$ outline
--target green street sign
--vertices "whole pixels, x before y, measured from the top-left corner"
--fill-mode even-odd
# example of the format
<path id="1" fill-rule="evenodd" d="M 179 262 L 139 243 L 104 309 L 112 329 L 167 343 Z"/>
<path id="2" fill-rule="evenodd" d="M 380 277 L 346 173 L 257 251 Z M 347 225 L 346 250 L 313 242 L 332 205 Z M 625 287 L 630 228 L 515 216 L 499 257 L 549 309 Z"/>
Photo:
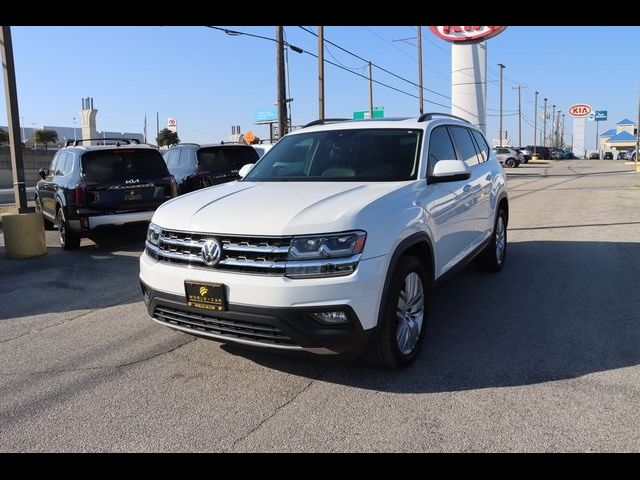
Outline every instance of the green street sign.
<path id="1" fill-rule="evenodd" d="M 369 119 L 370 117 L 369 110 L 362 111 L 353 111 L 353 119 L 358 120 Z M 384 118 L 384 107 L 373 107 L 373 118 Z"/>

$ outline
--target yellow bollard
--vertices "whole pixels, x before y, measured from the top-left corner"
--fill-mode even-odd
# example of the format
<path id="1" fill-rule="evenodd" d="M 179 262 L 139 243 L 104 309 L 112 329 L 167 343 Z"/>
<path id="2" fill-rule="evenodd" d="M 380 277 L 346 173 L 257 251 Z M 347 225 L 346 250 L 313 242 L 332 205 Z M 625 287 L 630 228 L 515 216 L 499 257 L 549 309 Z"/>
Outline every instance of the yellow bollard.
<path id="1" fill-rule="evenodd" d="M 44 220 L 41 213 L 28 213 L 24 214 L 6 214 L 2 216 L 2 230 L 4 235 L 5 251 L 6 257 L 14 259 L 20 259 L 43 255 L 47 253 L 44 225 Z"/>
<path id="2" fill-rule="evenodd" d="M 536 161 L 539 160 L 539 156 L 537 155 L 533 155 L 531 158 L 532 161 Z"/>

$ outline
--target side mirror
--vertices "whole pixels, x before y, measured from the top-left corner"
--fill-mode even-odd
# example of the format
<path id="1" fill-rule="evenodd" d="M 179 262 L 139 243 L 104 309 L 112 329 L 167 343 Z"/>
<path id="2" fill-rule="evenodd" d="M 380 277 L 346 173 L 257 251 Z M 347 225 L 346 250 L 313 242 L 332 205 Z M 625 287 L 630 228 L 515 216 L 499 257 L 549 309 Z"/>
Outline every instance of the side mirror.
<path id="1" fill-rule="evenodd" d="M 471 174 L 469 167 L 465 163 L 464 161 L 458 160 L 440 160 L 435 165 L 432 173 L 428 178 L 428 183 L 432 183 L 449 182 L 466 180 L 470 178 Z"/>
<path id="2" fill-rule="evenodd" d="M 43 179 L 45 179 L 49 174 L 49 170 L 50 169 L 42 167 L 44 168 L 40 168 L 38 172 L 40 177 Z"/>
<path id="3" fill-rule="evenodd" d="M 253 167 L 256 164 L 250 163 L 252 164 L 246 164 L 242 167 L 241 168 L 238 173 L 241 178 L 244 178 L 249 172 Z"/>

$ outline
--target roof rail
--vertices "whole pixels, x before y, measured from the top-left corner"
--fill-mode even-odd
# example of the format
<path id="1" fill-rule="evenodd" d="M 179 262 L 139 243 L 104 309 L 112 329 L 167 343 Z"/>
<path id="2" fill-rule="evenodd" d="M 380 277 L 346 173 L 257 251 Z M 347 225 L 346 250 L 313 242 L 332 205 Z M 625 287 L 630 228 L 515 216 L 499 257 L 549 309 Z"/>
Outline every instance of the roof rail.
<path id="1" fill-rule="evenodd" d="M 303 128 L 319 125 L 323 125 L 329 123 L 333 123 L 347 121 L 351 120 L 352 119 L 344 118 L 326 118 L 324 119 L 319 119 L 311 122 L 303 126 Z"/>
<path id="2" fill-rule="evenodd" d="M 200 144 L 193 142 L 181 142 L 170 146 L 170 148 L 177 147 L 175 146 L 191 145 L 200 146 Z"/>
<path id="3" fill-rule="evenodd" d="M 418 122 L 422 122 L 431 120 L 434 116 L 439 116 L 451 118 L 459 120 L 469 124 L 471 124 L 472 123 L 461 117 L 449 114 L 437 112 L 428 112 L 430 113 L 425 113 L 421 115 L 418 119 Z"/>
<path id="4" fill-rule="evenodd" d="M 69 143 L 72 142 L 74 147 L 81 143 L 89 141 L 106 141 L 106 140 L 126 143 L 128 145 L 133 142 L 138 145 L 141 143 L 138 139 L 132 138 L 113 138 L 107 137 L 105 138 L 97 138 L 81 139 L 70 141 L 72 140 L 68 140 L 66 146 L 69 146 Z"/>

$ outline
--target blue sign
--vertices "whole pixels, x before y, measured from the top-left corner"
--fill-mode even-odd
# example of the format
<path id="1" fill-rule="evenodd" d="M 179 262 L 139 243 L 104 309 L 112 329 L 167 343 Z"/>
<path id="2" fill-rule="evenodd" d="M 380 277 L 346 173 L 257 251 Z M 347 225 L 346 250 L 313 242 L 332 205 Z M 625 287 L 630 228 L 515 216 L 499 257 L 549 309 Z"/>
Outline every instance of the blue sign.
<path id="1" fill-rule="evenodd" d="M 272 108 L 267 108 L 256 110 L 254 116 L 256 124 L 277 122 L 277 111 L 275 107 L 270 107 Z"/>
<path id="2" fill-rule="evenodd" d="M 595 111 L 595 121 L 606 121 L 607 119 L 607 111 Z"/>

